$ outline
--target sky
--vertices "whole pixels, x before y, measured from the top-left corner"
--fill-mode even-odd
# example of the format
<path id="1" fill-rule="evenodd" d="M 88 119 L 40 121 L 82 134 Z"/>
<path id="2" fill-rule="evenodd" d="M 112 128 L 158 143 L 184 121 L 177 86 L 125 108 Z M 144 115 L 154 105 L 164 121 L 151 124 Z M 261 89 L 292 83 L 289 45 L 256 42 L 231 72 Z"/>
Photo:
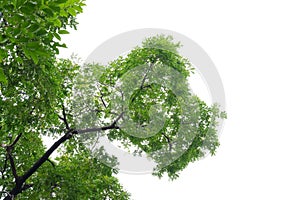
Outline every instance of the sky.
<path id="1" fill-rule="evenodd" d="M 293 200 L 300 199 L 299 187 L 300 183 L 300 133 L 299 128 L 300 98 L 299 91 L 300 81 L 299 77 L 300 71 L 300 28 L 299 24 L 300 16 L 298 1 L 286 0 L 223 1 L 219 0 L 209 1 L 193 1 L 189 0 L 181 1 L 166 1 L 120 0 L 102 1 L 88 0 L 83 14 L 78 17 L 79 24 L 77 31 L 71 31 L 71 35 L 65 35 L 62 39 L 69 48 L 61 51 L 60 57 L 68 57 L 74 52 L 84 59 L 101 43 L 118 34 L 140 28 L 158 28 L 167 29 L 178 32 L 190 38 L 196 42 L 203 48 L 213 61 L 220 75 L 224 86 L 226 98 L 226 109 L 228 116 L 220 135 L 220 145 L 215 156 L 210 156 L 191 164 L 182 172 L 177 180 L 170 182 L 166 176 L 160 179 L 149 174 L 137 175 L 122 173 L 117 175 L 126 190 L 132 194 L 132 198 L 138 200 L 169 199 L 192 199 L 215 200 L 225 199 L 236 200 L 271 199 L 276 200 L 286 199 Z"/>

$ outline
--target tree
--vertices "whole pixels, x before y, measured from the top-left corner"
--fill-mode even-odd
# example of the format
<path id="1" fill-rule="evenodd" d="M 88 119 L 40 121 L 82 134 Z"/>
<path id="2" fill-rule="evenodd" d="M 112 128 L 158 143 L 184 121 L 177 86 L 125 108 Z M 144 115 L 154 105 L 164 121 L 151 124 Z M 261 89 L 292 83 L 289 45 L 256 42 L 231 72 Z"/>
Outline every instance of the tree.
<path id="1" fill-rule="evenodd" d="M 0 7 L 0 58 L 1 62 L 0 69 L 0 189 L 0 198 L 13 199 L 17 196 L 33 199 L 47 199 L 54 197 L 61 199 L 71 199 L 89 196 L 92 199 L 112 198 L 117 199 L 128 199 L 129 195 L 122 188 L 114 176 L 116 171 L 102 164 L 89 156 L 83 147 L 79 145 L 71 135 L 73 131 L 65 124 L 67 116 L 64 110 L 66 99 L 71 95 L 72 81 L 78 68 L 76 64 L 69 60 L 58 60 L 56 56 L 59 52 L 59 47 L 66 47 L 60 40 L 60 34 L 68 34 L 67 27 L 76 28 L 76 15 L 81 12 L 85 2 L 81 0 L 18 1 L 1 0 Z M 50 149 L 46 150 L 42 142 L 42 136 L 61 137 Z M 64 156 L 59 157 L 56 161 L 50 159 L 49 155 L 64 142 Z M 89 169 L 90 174 L 85 170 Z"/>
<path id="2" fill-rule="evenodd" d="M 60 47 L 66 47 L 60 41 L 60 34 L 68 34 L 67 27 L 76 28 L 76 15 L 82 12 L 83 0 L 20 1 L 3 1 L 0 5 L 0 58 L 1 62 L 0 75 L 0 198 L 13 199 L 18 196 L 33 199 L 129 199 L 130 195 L 125 191 L 114 176 L 117 172 L 117 160 L 102 148 L 91 149 L 89 145 L 95 143 L 99 134 L 107 136 L 111 141 L 120 141 L 130 152 L 134 147 L 134 153 L 146 153 L 158 164 L 153 174 L 160 177 L 165 173 L 173 180 L 191 162 L 203 157 L 206 151 L 214 154 L 219 144 L 216 129 L 217 118 L 226 116 L 215 106 L 209 106 L 188 90 L 187 78 L 193 70 L 192 64 L 178 53 L 179 43 L 174 43 L 172 37 L 162 35 L 146 39 L 141 46 L 135 48 L 125 56 L 117 58 L 106 66 L 93 63 L 80 67 L 74 59 L 56 59 Z M 43 136 L 55 138 L 56 142 L 48 149 L 43 145 Z M 58 149 L 60 153 L 54 160 L 49 157 Z M 91 80 L 91 74 L 94 82 L 87 85 Z M 172 80 L 176 77 L 176 85 Z"/>

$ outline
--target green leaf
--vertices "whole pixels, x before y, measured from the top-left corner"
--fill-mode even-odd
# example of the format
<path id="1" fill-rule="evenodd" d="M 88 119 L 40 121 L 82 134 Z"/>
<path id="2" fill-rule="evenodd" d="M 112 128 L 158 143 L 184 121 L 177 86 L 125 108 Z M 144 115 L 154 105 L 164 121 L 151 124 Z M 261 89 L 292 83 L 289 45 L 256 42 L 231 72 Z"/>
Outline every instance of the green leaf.
<path id="1" fill-rule="evenodd" d="M 57 44 L 58 47 L 67 48 L 66 44 L 64 43 L 62 44 Z"/>
<path id="2" fill-rule="evenodd" d="M 24 47 L 22 48 L 24 53 L 26 57 L 26 58 L 31 59 L 30 51 L 28 50 Z"/>
<path id="3" fill-rule="evenodd" d="M 39 42 L 35 41 L 36 42 L 29 42 L 27 43 L 27 47 L 31 48 L 32 49 L 36 49 L 40 48 L 40 46 Z"/>
<path id="4" fill-rule="evenodd" d="M 3 84 L 7 84 L 8 81 L 7 80 L 2 68 L 0 68 L 0 82 L 5 83 Z"/>
<path id="5" fill-rule="evenodd" d="M 67 2 L 69 0 L 56 0 L 55 3 L 58 4 L 63 4 Z"/>
<path id="6" fill-rule="evenodd" d="M 58 13 L 60 12 L 60 7 L 55 4 L 53 4 L 48 6 L 50 7 L 48 8 L 52 9 L 53 12 Z"/>
<path id="7" fill-rule="evenodd" d="M 58 19 L 56 18 L 53 20 L 54 26 L 58 27 L 61 27 L 62 25 L 61 21 Z"/>
<path id="8" fill-rule="evenodd" d="M 77 14 L 75 9 L 73 8 L 68 8 L 68 12 L 73 16 L 76 16 Z"/>
<path id="9" fill-rule="evenodd" d="M 58 33 L 61 34 L 68 34 L 70 33 L 66 30 L 59 30 Z"/>
<path id="10" fill-rule="evenodd" d="M 40 27 L 41 26 L 37 24 L 34 24 L 30 25 L 30 26 L 28 30 L 30 31 L 28 32 L 36 32 Z"/>
<path id="11" fill-rule="evenodd" d="M 54 32 L 53 33 L 54 37 L 58 39 L 60 42 L 61 38 L 60 35 Z"/>
<path id="12" fill-rule="evenodd" d="M 23 5 L 20 9 L 24 14 L 28 15 L 32 14 L 33 11 L 32 8 L 25 4 L 26 5 Z"/>
<path id="13" fill-rule="evenodd" d="M 31 57 L 35 64 L 38 64 L 38 60 L 39 61 L 37 56 L 34 51 L 32 54 L 31 52 Z"/>
<path id="14" fill-rule="evenodd" d="M 46 6 L 43 10 L 48 16 L 53 17 L 54 16 L 54 12 L 50 9 L 47 7 Z"/>

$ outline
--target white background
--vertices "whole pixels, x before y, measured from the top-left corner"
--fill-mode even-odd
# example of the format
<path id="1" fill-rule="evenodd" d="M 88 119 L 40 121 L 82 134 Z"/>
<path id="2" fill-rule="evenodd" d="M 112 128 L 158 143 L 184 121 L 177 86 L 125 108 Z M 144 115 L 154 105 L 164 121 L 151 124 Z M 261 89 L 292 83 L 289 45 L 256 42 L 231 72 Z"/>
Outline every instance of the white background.
<path id="1" fill-rule="evenodd" d="M 73 51 L 84 59 L 102 42 L 117 34 L 139 28 L 160 28 L 173 30 L 183 34 L 195 41 L 206 51 L 214 62 L 220 74 L 225 88 L 228 118 L 223 129 L 220 140 L 221 144 L 216 156 L 206 158 L 190 165 L 181 174 L 180 178 L 172 182 L 166 177 L 161 180 L 150 175 L 140 175 L 118 174 L 120 181 L 136 200 L 171 199 L 194 199 L 213 200 L 228 199 L 232 200 L 275 199 L 300 200 L 300 138 L 299 134 L 300 112 L 299 78 L 300 72 L 300 4 L 296 1 L 270 1 L 256 0 L 248 1 L 236 0 L 218 1 L 214 0 L 206 1 L 183 1 L 153 0 L 149 1 L 135 0 L 116 0 L 104 1 L 88 0 L 84 12 L 78 17 L 80 24 L 77 31 L 72 31 L 70 35 L 63 37 L 63 41 L 67 43 L 69 49 L 61 51 L 61 56 L 68 57 Z"/>

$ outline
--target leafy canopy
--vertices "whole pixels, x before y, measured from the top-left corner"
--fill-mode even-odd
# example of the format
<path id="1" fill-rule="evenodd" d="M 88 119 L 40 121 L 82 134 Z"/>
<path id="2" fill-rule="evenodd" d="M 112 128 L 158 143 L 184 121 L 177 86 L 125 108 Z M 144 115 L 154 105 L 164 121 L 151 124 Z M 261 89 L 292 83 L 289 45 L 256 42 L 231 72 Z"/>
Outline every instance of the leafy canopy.
<path id="1" fill-rule="evenodd" d="M 144 40 L 141 46 L 135 48 L 126 55 L 118 58 L 105 66 L 96 63 L 88 64 L 83 68 L 77 79 L 76 90 L 78 95 L 75 99 L 74 113 L 80 113 L 75 124 L 86 127 L 111 124 L 117 117 L 118 121 L 118 128 L 112 129 L 103 133 L 109 140 L 121 142 L 123 148 L 134 154 L 145 154 L 156 162 L 157 166 L 152 173 L 160 177 L 165 173 L 172 179 L 177 178 L 179 174 L 188 164 L 202 158 L 208 151 L 213 155 L 219 145 L 218 137 L 216 128 L 218 119 L 225 114 L 220 112 L 217 105 L 209 106 L 197 96 L 193 95 L 188 86 L 188 78 L 194 69 L 190 62 L 179 54 L 180 43 L 174 42 L 171 36 L 158 35 Z M 92 135 L 86 135 L 81 139 L 86 145 L 95 147 L 97 141 L 97 134 Z M 92 148 L 93 153 L 97 154 L 97 148 Z"/>
<path id="2" fill-rule="evenodd" d="M 1 0 L 0 7 L 0 143 L 0 198 L 11 199 L 15 197 L 30 199 L 47 199 L 51 198 L 62 199 L 88 198 L 93 199 L 128 199 L 129 195 L 122 187 L 114 176 L 116 171 L 104 165 L 98 160 L 89 156 L 85 148 L 80 146 L 75 137 L 66 136 L 70 129 L 65 124 L 67 117 L 70 122 L 72 117 L 68 114 L 68 99 L 71 95 L 73 81 L 79 67 L 74 61 L 56 58 L 59 52 L 59 47 L 66 47 L 61 41 L 61 34 L 68 34 L 67 28 L 77 28 L 76 15 L 82 12 L 84 0 L 38 0 L 34 1 L 12 0 Z M 44 136 L 52 137 L 57 140 L 57 147 L 47 150 L 42 141 Z M 58 146 L 63 146 L 61 155 L 54 160 L 49 157 Z"/>
<path id="3" fill-rule="evenodd" d="M 160 177 L 165 173 L 172 179 L 177 178 L 179 173 L 190 163 L 204 156 L 207 151 L 214 154 L 219 144 L 216 129 L 217 119 L 223 115 L 216 106 L 209 106 L 189 91 L 187 79 L 194 69 L 188 60 L 179 55 L 180 44 L 174 42 L 171 36 L 161 35 L 145 39 L 141 47 L 136 47 L 125 56 L 117 58 L 106 66 L 91 63 L 81 68 L 74 59 L 57 59 L 59 48 L 67 46 L 60 41 L 62 34 L 68 34 L 67 28 L 77 28 L 76 15 L 82 12 L 85 0 L 39 0 L 35 1 L 9 0 L 1 0 L 0 9 L 0 156 L 0 198 L 9 199 L 19 198 L 30 199 L 129 199 L 130 195 L 123 188 L 114 176 L 117 172 L 117 159 L 105 152 L 104 147 L 100 147 L 93 153 L 87 144 L 96 142 L 95 138 L 100 134 L 114 141 L 120 141 L 125 149 L 136 154 L 145 153 L 158 164 L 153 173 Z M 48 150 L 43 143 L 45 136 L 54 138 L 56 141 Z M 50 157 L 58 148 L 60 152 L 55 159 Z M 90 77 L 91 73 L 95 84 L 89 85 Z M 91 129 L 97 125 L 96 129 Z"/>

